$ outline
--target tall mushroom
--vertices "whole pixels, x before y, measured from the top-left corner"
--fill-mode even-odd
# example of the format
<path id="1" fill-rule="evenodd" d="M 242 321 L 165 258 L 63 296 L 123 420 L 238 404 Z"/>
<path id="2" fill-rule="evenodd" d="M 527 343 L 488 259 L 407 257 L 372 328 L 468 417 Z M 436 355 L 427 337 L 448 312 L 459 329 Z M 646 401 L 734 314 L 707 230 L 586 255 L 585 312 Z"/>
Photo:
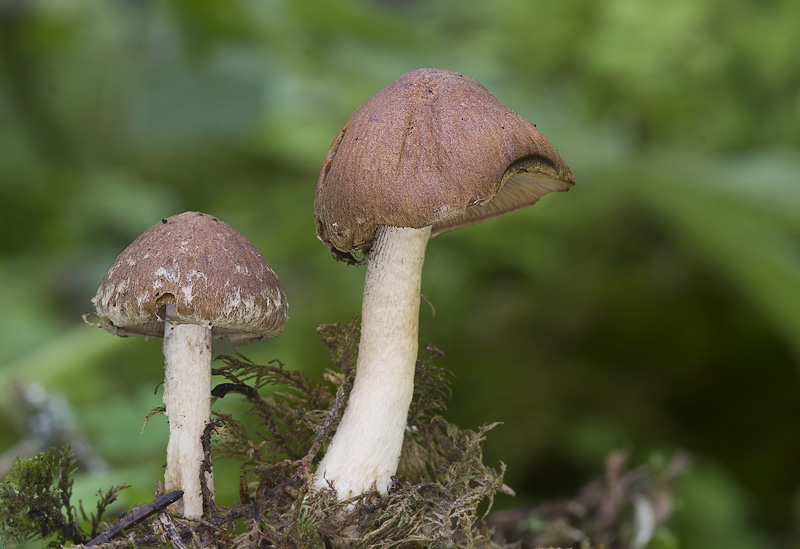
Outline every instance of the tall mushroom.
<path id="1" fill-rule="evenodd" d="M 143 233 L 119 255 L 105 275 L 93 300 L 100 326 L 111 333 L 122 336 L 164 337 L 162 348 L 165 358 L 165 378 L 163 399 L 170 425 L 165 482 L 166 491 L 183 489 L 182 514 L 189 519 L 203 516 L 201 483 L 203 452 L 201 437 L 210 416 L 212 337 L 230 337 L 233 343 L 240 344 L 280 334 L 287 319 L 287 301 L 276 274 L 258 249 L 232 226 L 216 217 L 196 212 L 188 212 L 161 220 Z M 214 486 L 210 473 L 206 473 L 208 485 Z"/>
<path id="2" fill-rule="evenodd" d="M 530 122 L 500 102 L 476 81 L 458 72 L 425 68 L 406 73 L 360 106 L 336 136 L 326 157 L 317 182 L 314 209 L 317 234 L 336 259 L 356 264 L 358 254 L 369 254 L 362 306 L 362 330 L 354 384 L 344 416 L 316 473 L 315 485 L 319 490 L 332 484 L 341 500 L 375 488 L 384 494 L 398 465 L 411 397 L 417 352 L 421 273 L 428 239 L 440 233 L 499 216 L 536 203 L 546 192 L 567 190 L 575 181 L 569 168 L 553 146 Z"/>

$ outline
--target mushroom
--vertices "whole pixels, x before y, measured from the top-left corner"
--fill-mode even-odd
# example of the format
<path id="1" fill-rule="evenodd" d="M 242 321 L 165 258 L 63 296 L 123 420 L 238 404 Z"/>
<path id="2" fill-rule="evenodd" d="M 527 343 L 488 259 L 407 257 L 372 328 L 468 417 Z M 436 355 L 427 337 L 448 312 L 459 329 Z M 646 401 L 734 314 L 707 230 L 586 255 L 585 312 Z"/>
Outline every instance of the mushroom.
<path id="1" fill-rule="evenodd" d="M 496 99 L 478 82 L 458 72 L 425 68 L 408 72 L 366 101 L 348 120 L 333 141 L 317 181 L 314 209 L 317 234 L 336 259 L 356 264 L 365 253 L 368 260 L 362 306 L 362 330 L 353 388 L 340 424 L 316 472 L 315 485 L 318 490 L 332 485 L 341 501 L 375 488 L 384 495 L 399 461 L 410 401 L 417 353 L 421 273 L 428 239 L 450 229 L 463 227 L 535 204 L 547 192 L 567 190 L 575 182 L 571 171 L 551 143 L 532 124 Z"/>
<path id="2" fill-rule="evenodd" d="M 201 480 L 204 456 L 201 439 L 210 415 L 212 337 L 229 337 L 235 345 L 280 334 L 287 319 L 287 301 L 278 279 L 268 262 L 252 243 L 229 224 L 213 216 L 196 212 L 187 212 L 162 220 L 149 228 L 120 254 L 105 275 L 93 300 L 100 326 L 113 334 L 124 336 L 164 337 L 162 347 L 165 358 L 165 376 L 163 400 L 170 427 L 165 476 L 165 491 L 183 489 L 182 510 L 178 502 L 176 511 L 189 519 L 203 516 Z M 212 474 L 206 472 L 207 485 L 213 489 Z"/>

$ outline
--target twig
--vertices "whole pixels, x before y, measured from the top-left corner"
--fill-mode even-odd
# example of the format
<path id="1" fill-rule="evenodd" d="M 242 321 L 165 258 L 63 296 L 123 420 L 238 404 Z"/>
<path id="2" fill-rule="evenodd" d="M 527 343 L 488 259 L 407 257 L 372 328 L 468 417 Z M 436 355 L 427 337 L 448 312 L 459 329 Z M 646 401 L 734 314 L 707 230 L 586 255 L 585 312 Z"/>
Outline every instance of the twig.
<path id="1" fill-rule="evenodd" d="M 351 371 L 351 374 L 347 375 L 342 383 L 339 387 L 333 405 L 329 411 L 323 424 L 317 427 L 315 439 L 305 457 L 300 460 L 300 466 L 294 476 L 295 478 L 306 471 L 320 449 L 325 439 L 328 437 L 330 428 L 340 408 L 349 394 L 351 387 L 351 381 L 353 376 Z"/>
<path id="2" fill-rule="evenodd" d="M 178 549 L 186 549 L 186 545 L 182 541 L 168 513 L 163 512 L 159 514 L 159 519 L 165 530 L 172 544 Z"/>
<path id="3" fill-rule="evenodd" d="M 183 491 L 177 490 L 157 497 L 154 501 L 137 508 L 110 528 L 103 532 L 85 545 L 88 546 L 93 546 L 108 542 L 111 538 L 124 529 L 128 528 L 158 512 L 162 509 L 180 499 L 183 495 Z"/>

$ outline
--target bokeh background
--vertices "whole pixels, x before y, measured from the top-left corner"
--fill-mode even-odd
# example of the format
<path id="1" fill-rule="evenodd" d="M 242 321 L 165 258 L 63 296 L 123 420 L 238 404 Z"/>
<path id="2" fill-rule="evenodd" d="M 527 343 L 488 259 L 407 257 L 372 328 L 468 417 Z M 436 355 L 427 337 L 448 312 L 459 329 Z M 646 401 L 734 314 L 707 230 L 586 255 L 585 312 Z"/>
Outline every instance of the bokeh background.
<path id="1" fill-rule="evenodd" d="M 546 196 L 535 208 L 438 237 L 430 243 L 422 290 L 436 311 L 422 305 L 421 340 L 445 351 L 441 364 L 455 373 L 449 419 L 466 428 L 502 420 L 487 438 L 485 461 L 508 464 L 506 480 L 518 497 L 498 496 L 497 507 L 515 507 L 570 494 L 601 471 L 608 451 L 626 449 L 634 463 L 666 462 L 679 448 L 691 452 L 694 464 L 677 489 L 672 527 L 681 547 L 741 549 L 800 546 L 800 88 L 800 4 L 794 0 L 491 0 L 192 0 L 1 0 L 0 13 L 0 461 L 64 439 L 73 441 L 85 466 L 75 490 L 88 503 L 99 488 L 127 482 L 120 508 L 151 499 L 154 480 L 161 476 L 167 426 L 159 415 L 139 434 L 145 413 L 160 404 L 161 355 L 158 341 L 116 338 L 81 321 L 104 271 L 136 236 L 163 217 L 192 209 L 214 214 L 233 224 L 261 249 L 281 278 L 290 302 L 290 320 L 282 336 L 239 349 L 253 361 L 279 360 L 317 379 L 330 362 L 314 331 L 318 323 L 346 322 L 359 313 L 364 270 L 335 262 L 315 238 L 312 213 L 315 180 L 328 146 L 341 125 L 364 100 L 407 70 L 427 66 L 458 70 L 480 81 L 502 101 L 538 125 L 570 164 L 578 182 L 569 193 Z M 217 486 L 221 503 L 234 501 L 236 472 L 218 463 Z"/>

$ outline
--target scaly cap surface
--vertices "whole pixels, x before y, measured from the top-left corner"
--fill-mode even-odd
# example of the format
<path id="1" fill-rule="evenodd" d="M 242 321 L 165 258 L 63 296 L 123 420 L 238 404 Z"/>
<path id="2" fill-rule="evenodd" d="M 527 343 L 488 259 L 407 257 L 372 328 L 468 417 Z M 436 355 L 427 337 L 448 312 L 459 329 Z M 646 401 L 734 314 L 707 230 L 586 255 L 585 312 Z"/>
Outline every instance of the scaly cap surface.
<path id="1" fill-rule="evenodd" d="M 164 305 L 175 303 L 178 322 L 211 325 L 214 337 L 230 337 L 235 344 L 273 336 L 281 332 L 288 317 L 288 304 L 278 278 L 265 258 L 251 242 L 228 223 L 212 216 L 196 212 L 186 212 L 160 221 L 148 229 L 120 254 L 106 273 L 93 300 L 101 327 L 114 334 L 163 337 Z"/>

